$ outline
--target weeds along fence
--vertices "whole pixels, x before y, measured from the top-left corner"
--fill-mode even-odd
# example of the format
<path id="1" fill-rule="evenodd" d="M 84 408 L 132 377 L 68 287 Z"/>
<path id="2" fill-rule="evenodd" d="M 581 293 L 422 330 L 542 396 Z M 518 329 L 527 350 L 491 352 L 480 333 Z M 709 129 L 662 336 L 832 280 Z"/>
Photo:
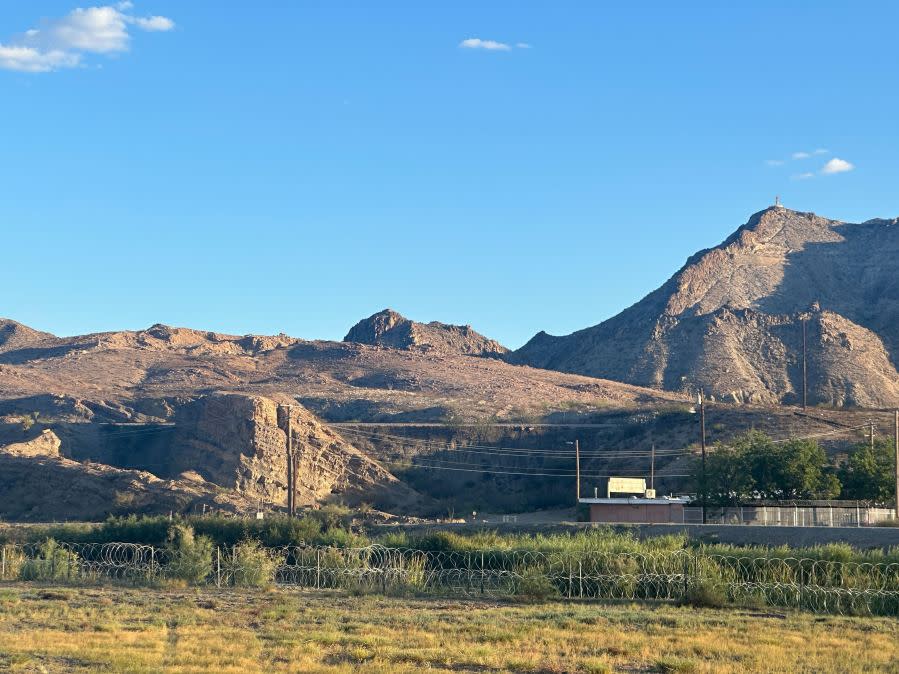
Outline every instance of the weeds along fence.
<path id="1" fill-rule="evenodd" d="M 825 613 L 899 615 L 899 563 L 867 563 L 760 555 L 756 550 L 743 555 L 710 554 L 700 548 L 650 553 L 502 551 L 426 551 L 383 547 L 343 548 L 303 546 L 264 548 L 252 543 L 187 552 L 136 544 L 69 544 L 50 541 L 41 544 L 7 545 L 0 548 L 0 580 L 29 580 L 63 582 L 117 581 L 148 585 L 171 579 L 221 586 L 262 586 L 274 583 L 287 586 L 401 594 L 484 597 L 515 597 L 624 600 L 685 601 L 706 604 L 734 604 L 796 608 Z"/>

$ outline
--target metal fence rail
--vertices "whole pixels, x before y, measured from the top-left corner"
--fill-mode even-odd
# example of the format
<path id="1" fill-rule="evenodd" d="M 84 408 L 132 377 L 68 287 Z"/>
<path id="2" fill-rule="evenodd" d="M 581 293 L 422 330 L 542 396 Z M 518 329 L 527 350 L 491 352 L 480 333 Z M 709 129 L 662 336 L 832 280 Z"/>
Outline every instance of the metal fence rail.
<path id="1" fill-rule="evenodd" d="M 256 584 L 260 581 L 309 588 L 338 588 L 365 591 L 465 596 L 509 597 L 519 595 L 555 596 L 573 599 L 593 599 L 682 601 L 713 592 L 724 601 L 793 608 L 832 613 L 899 615 L 899 563 L 863 563 L 768 555 L 748 551 L 746 555 L 719 555 L 696 549 L 652 553 L 503 551 L 427 551 L 383 547 L 343 548 L 305 546 L 254 549 L 254 557 L 243 554 L 241 546 L 211 548 L 186 560 L 179 551 L 127 543 L 87 544 L 46 543 L 0 546 L 0 580 L 40 580 L 66 582 L 110 580 L 150 584 L 181 575 L 185 568 L 194 569 L 194 581 L 222 586 Z"/>
<path id="2" fill-rule="evenodd" d="M 787 505 L 779 506 L 770 505 L 762 506 L 751 505 L 732 507 L 710 506 L 706 509 L 706 522 L 713 524 L 729 524 L 773 526 L 822 527 L 860 527 L 875 526 L 879 523 L 889 521 L 895 517 L 895 511 L 890 508 L 881 508 L 854 506 L 828 506 L 824 505 L 808 506 Z M 703 523 L 702 507 L 684 507 L 684 523 Z"/>

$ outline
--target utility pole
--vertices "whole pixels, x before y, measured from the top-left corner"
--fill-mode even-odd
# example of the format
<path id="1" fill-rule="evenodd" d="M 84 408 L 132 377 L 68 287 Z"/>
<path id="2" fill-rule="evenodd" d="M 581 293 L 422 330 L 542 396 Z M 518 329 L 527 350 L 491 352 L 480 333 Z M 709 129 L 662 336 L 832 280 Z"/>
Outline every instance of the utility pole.
<path id="1" fill-rule="evenodd" d="M 807 409 L 807 319 L 802 316 L 802 333 L 803 347 L 802 356 L 803 360 L 802 367 L 802 383 L 803 387 L 802 404 L 803 409 Z"/>
<path id="2" fill-rule="evenodd" d="M 870 424 L 870 447 L 873 452 L 874 448 L 874 444 L 875 445 L 874 441 L 875 435 L 875 426 L 873 420 Z"/>
<path id="3" fill-rule="evenodd" d="M 576 460 L 576 504 L 579 504 L 580 500 L 580 460 L 579 445 L 579 441 L 576 439 L 574 443 L 575 444 Z"/>
<path id="4" fill-rule="evenodd" d="M 894 514 L 897 521 L 899 519 L 899 410 L 894 410 L 894 442 L 895 464 L 894 468 L 895 486 L 895 500 L 896 498 Z"/>
<path id="5" fill-rule="evenodd" d="M 705 414 L 704 401 L 701 390 L 698 395 L 700 423 L 701 455 L 701 470 L 702 492 L 701 496 L 702 500 L 702 520 L 703 524 L 707 524 L 707 514 L 706 510 L 707 500 L 706 449 Z"/>
<path id="6" fill-rule="evenodd" d="M 287 492 L 287 508 L 289 516 L 295 516 L 295 466 L 292 447 L 291 416 L 291 405 L 279 405 L 279 409 L 286 409 L 286 446 L 285 444 L 286 456 Z"/>
<path id="7" fill-rule="evenodd" d="M 653 443 L 651 447 L 651 464 L 650 485 L 650 489 L 654 489 L 654 473 L 655 451 L 655 444 Z"/>

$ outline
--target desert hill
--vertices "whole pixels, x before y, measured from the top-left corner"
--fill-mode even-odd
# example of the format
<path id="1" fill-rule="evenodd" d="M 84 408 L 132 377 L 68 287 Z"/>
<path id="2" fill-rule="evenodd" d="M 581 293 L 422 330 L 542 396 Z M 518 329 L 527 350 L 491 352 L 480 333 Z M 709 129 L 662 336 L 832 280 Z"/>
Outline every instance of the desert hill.
<path id="1" fill-rule="evenodd" d="M 299 458 L 299 503 L 310 505 L 323 502 L 368 503 L 393 512 L 431 510 L 433 485 L 451 485 L 445 472 L 411 484 L 393 472 L 395 466 L 405 467 L 426 442 L 399 447 L 332 426 L 331 422 L 436 422 L 460 429 L 458 424 L 488 421 L 527 423 L 560 415 L 667 407 L 685 402 L 681 396 L 598 379 L 513 365 L 498 359 L 467 355 L 458 348 L 393 347 L 345 342 L 307 341 L 286 336 L 241 336 L 156 325 L 144 330 L 99 333 L 61 338 L 15 324 L 16 339 L 0 352 L 0 463 L 6 477 L 0 493 L 0 517 L 31 519 L 49 517 L 98 518 L 111 513 L 189 511 L 205 506 L 227 511 L 248 511 L 263 503 L 283 505 L 286 496 L 285 421 L 277 403 L 292 404 L 292 434 Z M 55 499 L 54 492 L 36 487 L 46 482 L 67 490 L 64 503 Z M 441 437 L 441 442 L 472 442 L 476 437 L 462 432 Z"/>
<path id="2" fill-rule="evenodd" d="M 460 326 L 444 324 L 439 322 L 421 323 L 412 321 L 390 309 L 386 309 L 361 321 L 351 328 L 343 341 L 403 349 L 417 348 L 480 356 L 499 356 L 509 351 L 506 347 L 476 332 L 469 326 Z"/>
<path id="3" fill-rule="evenodd" d="M 696 254 L 662 286 L 623 312 L 593 327 L 559 338 L 541 332 L 508 358 L 512 362 L 674 391 L 702 389 L 718 398 L 742 402 L 799 402 L 802 389 L 803 320 L 807 320 L 807 345 L 809 404 L 880 407 L 899 404 L 899 259 L 899 220 L 871 220 L 857 225 L 774 206 L 756 214 L 720 245 Z"/>

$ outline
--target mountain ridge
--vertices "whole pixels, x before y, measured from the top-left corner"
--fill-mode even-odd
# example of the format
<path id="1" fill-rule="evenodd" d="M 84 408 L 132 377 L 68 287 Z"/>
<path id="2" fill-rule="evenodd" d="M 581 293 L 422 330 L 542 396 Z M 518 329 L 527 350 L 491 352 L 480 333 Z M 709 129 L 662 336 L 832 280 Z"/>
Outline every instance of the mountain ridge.
<path id="1" fill-rule="evenodd" d="M 511 362 L 670 390 L 702 389 L 721 398 L 762 402 L 797 402 L 801 364 L 796 367 L 801 347 L 801 320 L 820 310 L 831 328 L 838 323 L 853 340 L 825 338 L 825 332 L 810 333 L 809 355 L 821 365 L 809 381 L 812 402 L 840 405 L 882 406 L 899 403 L 899 386 L 892 383 L 899 343 L 899 219 L 873 219 L 855 225 L 777 206 L 756 213 L 719 245 L 696 252 L 664 284 L 610 319 L 559 338 L 541 331 L 507 359 Z M 741 321 L 720 322 L 726 313 L 749 311 Z M 716 332 L 729 338 L 727 346 L 713 343 Z M 852 356 L 841 364 L 840 352 Z"/>

